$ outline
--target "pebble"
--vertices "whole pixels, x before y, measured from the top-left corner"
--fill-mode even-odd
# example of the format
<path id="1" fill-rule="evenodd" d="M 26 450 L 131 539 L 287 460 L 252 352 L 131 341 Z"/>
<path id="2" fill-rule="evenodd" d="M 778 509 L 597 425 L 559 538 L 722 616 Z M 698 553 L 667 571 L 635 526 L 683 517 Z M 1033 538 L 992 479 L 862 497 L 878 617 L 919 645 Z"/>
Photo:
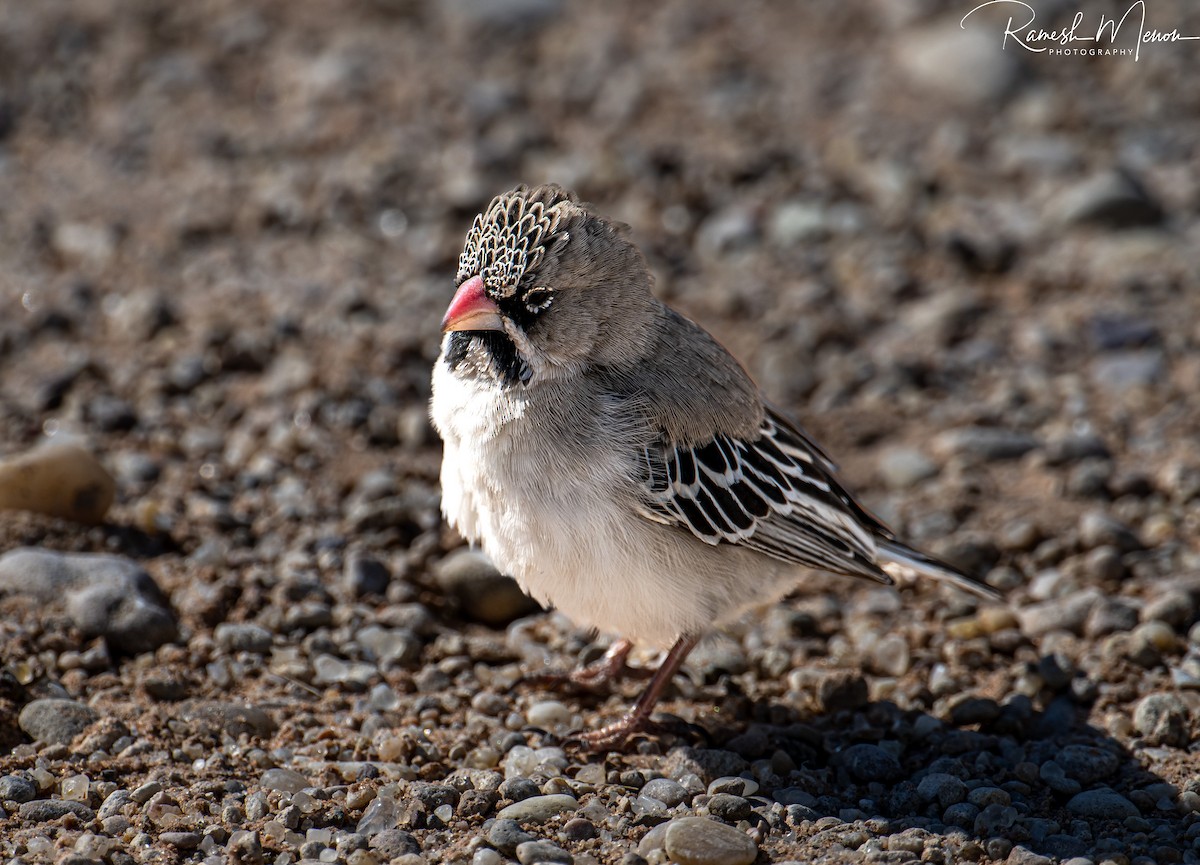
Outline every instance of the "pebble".
<path id="1" fill-rule="evenodd" d="M 1164 379 L 1165 357 L 1160 349 L 1142 349 L 1107 354 L 1093 359 L 1089 364 L 1089 376 L 1096 386 L 1111 397 L 1122 397 L 1128 390 L 1152 387 Z"/>
<path id="2" fill-rule="evenodd" d="M 538 824 L 543 823 L 562 813 L 578 809 L 579 803 L 575 798 L 567 794 L 551 794 L 530 797 L 514 803 L 502 809 L 498 814 L 498 818 L 509 819 L 524 823 Z"/>
<path id="3" fill-rule="evenodd" d="M 936 802 L 942 810 L 965 800 L 967 796 L 967 787 L 959 777 L 945 773 L 932 773 L 921 779 L 917 786 L 917 793 L 922 800 Z"/>
<path id="4" fill-rule="evenodd" d="M 343 575 L 343 585 L 352 597 L 383 596 L 391 580 L 391 574 L 386 565 L 373 557 L 359 553 L 353 553 L 346 559 Z"/>
<path id="5" fill-rule="evenodd" d="M 701 817 L 682 817 L 668 823 L 663 834 L 664 848 L 671 860 L 679 865 L 751 865 L 757 856 L 757 845 L 748 834 L 732 827 Z"/>
<path id="6" fill-rule="evenodd" d="M 1126 797 L 1110 789 L 1101 788 L 1078 793 L 1067 802 L 1067 809 L 1072 813 L 1082 817 L 1110 821 L 1122 820 L 1126 818 L 1139 816 L 1138 808 Z"/>
<path id="7" fill-rule="evenodd" d="M 420 843 L 413 834 L 398 828 L 390 828 L 380 831 L 369 839 L 369 847 L 388 859 L 395 860 L 399 857 L 419 854 L 421 850 Z"/>
<path id="8" fill-rule="evenodd" d="M 535 865 L 535 863 L 563 863 L 570 865 L 574 862 L 574 857 L 564 849 L 549 841 L 543 840 L 524 841 L 516 847 L 516 856 L 521 865 Z"/>
<path id="9" fill-rule="evenodd" d="M 355 830 L 358 834 L 367 837 L 372 837 L 382 832 L 396 828 L 400 817 L 400 807 L 392 797 L 384 795 L 377 795 L 367 806 L 357 824 Z"/>
<path id="10" fill-rule="evenodd" d="M 924 481 L 937 475 L 940 469 L 939 465 L 918 449 L 906 447 L 893 447 L 885 450 L 879 457 L 878 468 L 881 479 L 892 490 L 907 490 Z"/>
<path id="11" fill-rule="evenodd" d="M 1139 613 L 1136 607 L 1121 598 L 1101 598 L 1090 610 L 1083 629 L 1084 635 L 1090 638 L 1097 638 L 1113 633 L 1120 633 L 1133 629 L 1139 622 Z"/>
<path id="12" fill-rule="evenodd" d="M 18 813 L 21 819 L 33 822 L 47 822 L 59 819 L 67 814 L 72 814 L 84 823 L 90 823 L 95 817 L 95 811 L 81 802 L 62 799 L 43 799 L 26 802 L 19 806 Z"/>
<path id="13" fill-rule="evenodd" d="M 28 703 L 21 711 L 18 717 L 18 723 L 22 730 L 32 738 L 42 742 L 67 744 L 100 718 L 99 714 L 89 706 L 69 699 L 39 699 Z"/>
<path id="14" fill-rule="evenodd" d="M 688 795 L 687 790 L 676 781 L 666 778 L 657 778 L 649 781 L 643 786 L 640 792 L 642 796 L 649 797 L 663 803 L 667 808 L 672 808 L 684 802 Z"/>
<path id="15" fill-rule="evenodd" d="M 953 20 L 947 20 L 911 29 L 893 41 L 895 63 L 903 76 L 920 89 L 960 105 L 991 105 L 1010 91 L 1019 80 L 1021 67 L 1012 54 L 996 50 L 993 36 L 982 22 L 965 22 L 961 27 L 956 14 Z"/>
<path id="16" fill-rule="evenodd" d="M 0 595 L 21 595 L 52 608 L 62 604 L 75 626 L 87 637 L 103 636 L 113 650 L 120 653 L 137 654 L 155 649 L 178 638 L 177 625 L 163 593 L 148 573 L 132 560 L 118 556 L 95 554 L 67 554 L 35 548 L 17 548 L 0 557 Z"/>
<path id="17" fill-rule="evenodd" d="M 751 812 L 751 805 L 749 801 L 741 796 L 728 793 L 718 793 L 709 797 L 707 805 L 710 813 L 726 821 L 735 822 L 748 818 Z"/>
<path id="18" fill-rule="evenodd" d="M 687 747 L 681 747 L 670 750 L 660 770 L 669 777 L 682 782 L 686 775 L 695 775 L 706 785 L 717 778 L 725 776 L 735 776 L 749 768 L 748 761 L 734 752 L 720 749 L 702 749 Z"/>
<path id="19" fill-rule="evenodd" d="M 1178 695 L 1170 693 L 1157 693 L 1148 695 L 1140 700 L 1134 712 L 1134 726 L 1148 744 L 1186 747 L 1189 741 L 1189 712 L 1187 706 Z"/>
<path id="20" fill-rule="evenodd" d="M 1143 185 L 1127 170 L 1112 170 L 1097 174 L 1062 192 L 1056 207 L 1056 218 L 1061 224 L 1088 226 L 1115 229 L 1157 225 L 1165 217 L 1162 208 L 1148 193 Z"/>
<path id="21" fill-rule="evenodd" d="M 1083 589 L 1061 597 L 1024 607 L 1016 613 L 1023 633 L 1030 637 L 1037 638 L 1053 631 L 1061 630 L 1081 635 L 1093 607 L 1102 599 L 1101 593 L 1094 589 Z"/>
<path id="22" fill-rule="evenodd" d="M 535 836 L 523 830 L 517 821 L 500 815 L 495 821 L 487 833 L 487 839 L 489 843 L 502 853 L 510 856 L 515 854 L 516 849 L 520 844 L 536 840 Z"/>
<path id="23" fill-rule="evenodd" d="M 263 773 L 260 779 L 260 786 L 264 789 L 294 794 L 312 785 L 306 777 L 300 773 L 289 769 L 276 767 L 268 769 Z"/>
<path id="24" fill-rule="evenodd" d="M 566 705 L 558 701 L 543 701 L 531 705 L 526 713 L 527 721 L 531 726 L 542 729 L 551 730 L 570 724 L 572 719 L 572 713 Z"/>
<path id="25" fill-rule="evenodd" d="M 1070 777 L 1085 785 L 1091 785 L 1116 773 L 1120 766 L 1120 757 L 1111 750 L 1094 746 L 1076 744 L 1063 747 L 1057 754 L 1054 761 Z"/>
<path id="26" fill-rule="evenodd" d="M 944 457 L 956 456 L 979 461 L 999 461 L 1017 458 L 1038 447 L 1039 443 L 1035 437 L 1020 431 L 991 427 L 964 427 L 940 433 L 933 440 L 933 451 Z"/>
<path id="27" fill-rule="evenodd" d="M 272 644 L 273 636 L 271 632 L 259 625 L 252 623 L 219 623 L 214 630 L 214 638 L 218 646 L 230 652 L 248 652 L 262 654 L 269 652 Z"/>
<path id="28" fill-rule="evenodd" d="M 1073 795 L 1080 792 L 1082 788 L 1080 782 L 1068 777 L 1063 767 L 1054 760 L 1048 760 L 1039 766 L 1039 777 L 1055 792 L 1064 795 Z"/>
<path id="29" fill-rule="evenodd" d="M 898 760 L 887 751 L 876 745 L 863 743 L 847 747 L 840 755 L 840 759 L 853 777 L 860 781 L 886 783 L 899 779 L 903 773 Z"/>
<path id="30" fill-rule="evenodd" d="M 539 609 L 538 605 L 520 590 L 519 586 L 510 578 L 500 573 L 482 553 L 464 548 L 450 553 L 437 564 L 433 572 L 438 585 L 449 595 L 457 599 L 464 614 L 474 620 L 493 626 L 502 626 Z"/>
<path id="31" fill-rule="evenodd" d="M 0 510 L 23 510 L 88 524 L 102 523 L 115 498 L 116 484 L 111 475 L 89 451 L 78 445 L 69 443 L 49 443 L 19 456 L 0 461 Z"/>
<path id="32" fill-rule="evenodd" d="M 38 788 L 32 781 L 17 775 L 5 775 L 0 778 L 0 801 L 10 801 L 21 803 L 33 800 L 37 794 Z"/>

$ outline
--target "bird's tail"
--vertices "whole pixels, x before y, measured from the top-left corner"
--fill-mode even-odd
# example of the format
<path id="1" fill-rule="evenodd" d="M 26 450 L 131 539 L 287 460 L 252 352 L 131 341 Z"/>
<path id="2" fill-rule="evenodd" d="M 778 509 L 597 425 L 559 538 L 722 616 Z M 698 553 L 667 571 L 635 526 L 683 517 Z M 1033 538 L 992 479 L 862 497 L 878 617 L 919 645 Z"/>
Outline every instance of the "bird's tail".
<path id="1" fill-rule="evenodd" d="M 879 543 L 879 551 L 883 569 L 890 572 L 893 567 L 911 571 L 954 586 L 988 600 L 1001 600 L 1002 596 L 999 592 L 976 577 L 968 576 L 949 564 L 926 554 L 913 549 L 895 540 L 886 540 Z"/>

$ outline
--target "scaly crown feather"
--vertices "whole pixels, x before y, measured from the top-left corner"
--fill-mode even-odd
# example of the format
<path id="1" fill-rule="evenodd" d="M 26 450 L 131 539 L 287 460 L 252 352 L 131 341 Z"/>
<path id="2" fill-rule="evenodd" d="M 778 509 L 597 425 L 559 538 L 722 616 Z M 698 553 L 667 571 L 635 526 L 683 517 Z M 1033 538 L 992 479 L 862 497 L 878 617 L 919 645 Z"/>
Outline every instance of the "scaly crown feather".
<path id="1" fill-rule="evenodd" d="M 458 284 L 476 274 L 482 276 L 489 295 L 496 299 L 511 298 L 525 275 L 534 272 L 543 259 L 551 242 L 564 242 L 568 237 L 563 225 L 579 208 L 573 195 L 558 186 L 545 186 L 530 190 L 523 185 L 512 191 L 496 197 L 485 212 L 476 216 L 459 259 Z"/>

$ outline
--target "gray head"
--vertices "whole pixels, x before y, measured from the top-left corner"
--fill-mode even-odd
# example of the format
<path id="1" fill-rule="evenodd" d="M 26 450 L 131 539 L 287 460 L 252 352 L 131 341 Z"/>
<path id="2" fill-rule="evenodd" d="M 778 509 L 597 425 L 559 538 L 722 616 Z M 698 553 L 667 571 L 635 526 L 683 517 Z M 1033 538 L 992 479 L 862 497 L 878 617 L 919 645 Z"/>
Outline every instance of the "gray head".
<path id="1" fill-rule="evenodd" d="M 627 228 L 595 214 L 564 188 L 551 185 L 530 188 L 522 186 L 499 196 L 473 222 L 460 257 L 455 296 L 443 322 L 443 330 L 456 334 L 450 345 L 462 351 L 484 349 L 517 370 L 525 383 L 538 376 L 552 377 L 592 365 L 611 366 L 634 362 L 643 349 L 657 304 L 650 293 L 650 277 L 642 255 L 626 236 Z M 615 310 L 619 310 L 620 328 L 609 327 Z"/>

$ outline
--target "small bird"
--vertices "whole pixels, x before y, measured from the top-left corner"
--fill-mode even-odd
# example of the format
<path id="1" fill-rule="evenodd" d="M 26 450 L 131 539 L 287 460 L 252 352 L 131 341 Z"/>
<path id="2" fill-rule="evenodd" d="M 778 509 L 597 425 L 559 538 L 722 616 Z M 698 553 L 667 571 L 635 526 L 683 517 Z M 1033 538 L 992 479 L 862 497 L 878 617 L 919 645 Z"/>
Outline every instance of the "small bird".
<path id="1" fill-rule="evenodd" d="M 635 733 L 652 728 L 651 713 L 664 688 L 702 636 L 750 609 L 783 597 L 798 583 L 796 565 L 891 584 L 886 568 L 914 572 L 991 598 L 992 588 L 901 542 L 849 494 L 838 480 L 835 465 L 803 430 L 770 405 L 738 362 L 706 331 L 654 297 L 649 267 L 624 226 L 602 217 L 562 187 L 547 185 L 502 193 L 473 221 L 460 257 L 454 296 L 442 323 L 443 341 L 432 379 L 431 417 L 444 443 L 441 508 L 448 522 L 542 604 L 554 606 L 576 623 L 619 636 L 604 658 L 568 677 L 579 684 L 596 685 L 619 674 L 635 642 L 670 650 L 634 707 L 617 722 L 577 738 L 589 750 L 623 747 Z"/>

